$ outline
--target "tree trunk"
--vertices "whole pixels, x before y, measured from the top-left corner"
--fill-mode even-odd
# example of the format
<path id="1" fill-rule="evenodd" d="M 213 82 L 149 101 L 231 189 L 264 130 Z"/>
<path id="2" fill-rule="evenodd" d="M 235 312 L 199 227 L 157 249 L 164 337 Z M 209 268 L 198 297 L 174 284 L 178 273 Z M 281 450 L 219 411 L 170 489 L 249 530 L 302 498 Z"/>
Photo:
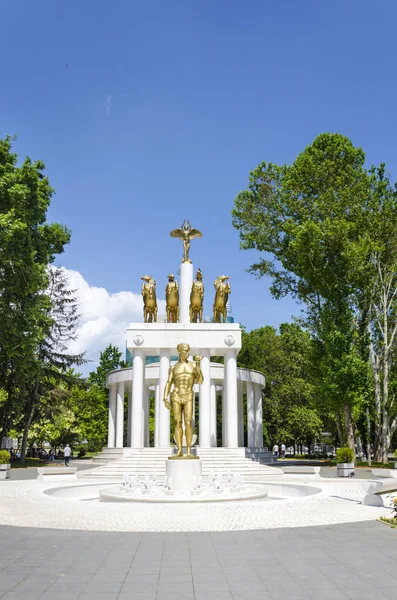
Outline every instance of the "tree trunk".
<path id="1" fill-rule="evenodd" d="M 355 454 L 355 445 L 353 424 L 351 410 L 351 406 L 346 403 L 343 405 L 344 423 L 344 432 L 345 436 L 346 446 L 352 449 Z"/>
<path id="2" fill-rule="evenodd" d="M 371 435 L 371 425 L 370 421 L 369 408 L 366 409 L 367 430 L 366 434 L 367 440 L 366 449 L 367 447 L 367 454 L 368 466 L 372 466 L 371 447 L 370 437 Z"/>
<path id="3" fill-rule="evenodd" d="M 339 440 L 339 445 L 342 446 L 344 445 L 344 440 L 343 429 L 342 424 L 341 415 L 339 411 L 337 411 L 336 416 L 336 423 Z"/>
<path id="4" fill-rule="evenodd" d="M 372 341 L 369 343 L 370 357 L 370 363 L 373 376 L 375 401 L 375 413 L 374 436 L 374 462 L 381 462 L 382 458 L 381 448 L 382 436 L 381 407 L 381 385 L 379 369 L 379 358 L 375 353 L 374 347 Z M 369 323 L 368 328 L 368 332 L 371 339 L 372 336 L 372 331 Z"/>
<path id="5" fill-rule="evenodd" d="M 382 461 L 385 465 L 388 461 L 388 457 L 387 457 L 389 445 L 389 426 L 388 403 L 389 372 L 389 354 L 386 348 L 383 357 L 384 361 L 383 372 L 383 385 L 382 422 L 382 426 L 381 449 Z"/>
<path id="6" fill-rule="evenodd" d="M 29 430 L 32 420 L 36 406 L 36 402 L 32 400 L 31 406 L 25 416 L 24 431 L 22 440 L 21 453 L 21 463 L 25 462 L 26 451 L 27 441 Z"/>

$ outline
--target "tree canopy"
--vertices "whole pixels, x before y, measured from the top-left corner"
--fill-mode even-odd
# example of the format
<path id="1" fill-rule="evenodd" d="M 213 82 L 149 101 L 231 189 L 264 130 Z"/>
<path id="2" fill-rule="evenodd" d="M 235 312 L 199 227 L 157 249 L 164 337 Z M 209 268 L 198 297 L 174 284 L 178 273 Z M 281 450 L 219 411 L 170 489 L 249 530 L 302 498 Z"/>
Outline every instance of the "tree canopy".
<path id="1" fill-rule="evenodd" d="M 364 150 L 355 147 L 349 139 L 339 134 L 321 134 L 288 166 L 262 162 L 250 175 L 249 186 L 236 197 L 232 223 L 239 230 L 241 248 L 259 250 L 264 255 L 249 269 L 257 276 L 268 275 L 272 278 L 271 293 L 277 298 L 290 294 L 304 304 L 306 311 L 306 325 L 318 341 L 318 349 L 327 363 L 329 387 L 333 387 L 332 400 L 343 423 L 346 442 L 354 449 L 354 430 L 353 415 L 356 400 L 361 396 L 366 372 L 364 363 L 370 362 L 372 368 L 375 410 L 376 454 L 386 462 L 386 449 L 396 425 L 394 400 L 389 395 L 389 377 L 396 337 L 396 291 L 397 253 L 393 251 L 397 232 L 396 189 L 391 183 L 384 166 L 366 168 Z"/>

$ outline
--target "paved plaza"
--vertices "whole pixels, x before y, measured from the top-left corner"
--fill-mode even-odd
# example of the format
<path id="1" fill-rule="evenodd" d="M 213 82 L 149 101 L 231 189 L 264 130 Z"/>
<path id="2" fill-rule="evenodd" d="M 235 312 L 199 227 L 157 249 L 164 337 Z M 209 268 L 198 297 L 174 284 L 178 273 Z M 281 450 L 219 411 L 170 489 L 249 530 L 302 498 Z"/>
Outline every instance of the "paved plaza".
<path id="1" fill-rule="evenodd" d="M 362 505 L 364 481 L 350 479 L 313 479 L 304 484 L 304 479 L 283 475 L 283 485 L 307 485 L 314 494 L 306 497 L 290 497 L 280 500 L 249 500 L 241 502 L 223 502 L 174 504 L 126 503 L 107 503 L 99 502 L 97 491 L 120 484 L 79 480 L 72 482 L 7 481 L 0 484 L 0 525 L 100 531 L 155 532 L 224 531 L 250 530 L 289 527 L 301 527 L 375 520 L 382 515 L 390 516 L 390 509 Z M 269 488 L 279 484 L 273 480 L 266 483 Z"/>
<path id="2" fill-rule="evenodd" d="M 397 531 L 377 522 L 364 522 L 352 524 L 239 532 L 162 534 L 73 531 L 1 526 L 0 531 L 0 599 L 5 600 L 292 600 L 395 600 L 397 596 Z"/>
<path id="3" fill-rule="evenodd" d="M 323 488 L 320 493 L 304 498 L 182 505 L 108 504 L 93 499 L 90 490 L 110 484 L 80 481 L 47 483 L 25 478 L 22 470 L 16 479 L 0 483 L 0 600 L 321 600 L 397 600 L 397 531 L 377 521 L 380 515 L 390 516 L 390 509 L 361 505 L 364 481 L 358 479 L 312 479 L 306 485 Z M 72 491 L 70 497 L 53 495 L 59 489 Z M 79 499 L 73 496 L 76 486 L 85 492 Z M 286 484 L 294 479 L 283 475 Z"/>

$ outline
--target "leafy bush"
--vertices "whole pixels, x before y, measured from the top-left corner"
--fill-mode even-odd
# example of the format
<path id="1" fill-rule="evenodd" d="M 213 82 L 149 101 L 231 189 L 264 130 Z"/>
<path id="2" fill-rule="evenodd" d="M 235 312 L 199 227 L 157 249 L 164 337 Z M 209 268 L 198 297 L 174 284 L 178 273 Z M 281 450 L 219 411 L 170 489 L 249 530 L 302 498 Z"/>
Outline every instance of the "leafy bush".
<path id="1" fill-rule="evenodd" d="M 397 448 L 394 452 L 394 455 L 397 460 Z"/>
<path id="2" fill-rule="evenodd" d="M 392 518 L 396 519 L 397 517 L 397 498 L 393 498 L 392 500 L 392 504 L 391 504 L 393 512 L 394 512 L 394 517 Z"/>
<path id="3" fill-rule="evenodd" d="M 6 450 L 0 450 L 0 464 L 9 464 L 10 462 L 11 457 L 10 453 Z"/>
<path id="4" fill-rule="evenodd" d="M 352 449 L 347 447 L 345 448 L 339 448 L 336 453 L 336 462 L 339 463 L 352 463 L 354 460 L 354 453 Z"/>

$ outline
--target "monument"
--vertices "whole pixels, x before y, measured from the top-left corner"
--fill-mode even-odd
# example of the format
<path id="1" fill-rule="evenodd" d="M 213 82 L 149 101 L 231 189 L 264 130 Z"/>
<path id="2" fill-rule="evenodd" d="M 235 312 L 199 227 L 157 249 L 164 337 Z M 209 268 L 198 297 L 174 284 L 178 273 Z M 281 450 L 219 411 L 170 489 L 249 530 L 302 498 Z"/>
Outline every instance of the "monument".
<path id="1" fill-rule="evenodd" d="M 135 456 L 144 449 L 153 451 L 153 460 L 160 461 L 160 457 L 172 456 L 167 462 L 167 476 L 173 470 L 172 478 L 176 481 L 176 470 L 190 473 L 197 480 L 203 459 L 208 469 L 212 451 L 219 447 L 245 457 L 245 446 L 255 450 L 263 447 L 262 418 L 262 390 L 265 386 L 264 374 L 255 371 L 237 368 L 237 356 L 241 346 L 241 327 L 228 317 L 226 305 L 231 289 L 228 276 L 212 274 L 214 285 L 213 316 L 210 322 L 203 322 L 204 275 L 199 268 L 194 281 L 194 267 L 190 257 L 191 241 L 203 234 L 186 220 L 181 227 L 170 232 L 171 236 L 183 242 L 183 255 L 179 270 L 179 283 L 171 270 L 165 287 L 166 305 L 166 318 L 158 321 L 156 291 L 156 282 L 151 275 L 143 276 L 142 294 L 144 311 L 143 322 L 129 323 L 126 336 L 126 346 L 133 359 L 132 367 L 111 372 L 107 377 L 109 395 L 108 448 L 123 452 L 124 457 Z M 175 420 L 175 459 L 170 449 L 173 445 L 170 424 L 170 410 Z M 154 415 L 154 437 L 149 436 L 150 414 Z M 211 361 L 211 356 L 223 357 L 223 364 Z M 218 430 L 219 411 L 221 411 L 222 431 Z M 194 418 L 196 402 L 197 423 L 195 433 Z M 197 454 L 201 459 L 192 459 Z M 227 451 L 221 454 L 227 458 Z"/>

